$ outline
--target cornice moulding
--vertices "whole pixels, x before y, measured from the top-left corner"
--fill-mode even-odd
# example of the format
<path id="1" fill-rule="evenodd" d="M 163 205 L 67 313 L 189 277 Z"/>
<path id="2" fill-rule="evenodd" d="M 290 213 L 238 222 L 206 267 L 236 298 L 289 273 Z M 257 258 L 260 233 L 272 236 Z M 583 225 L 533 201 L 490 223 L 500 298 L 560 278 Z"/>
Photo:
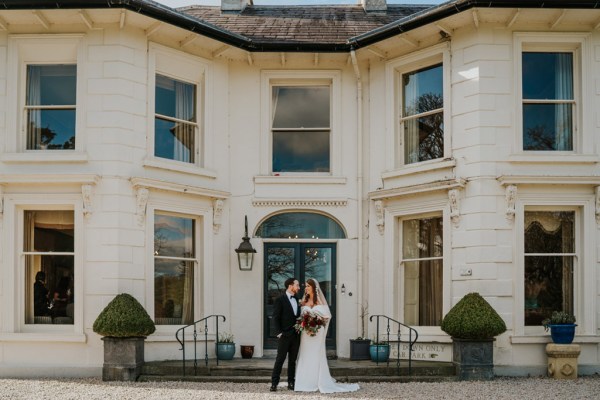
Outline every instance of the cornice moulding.
<path id="1" fill-rule="evenodd" d="M 102 178 L 98 175 L 94 174 L 0 174 L 0 184 L 71 184 L 94 185 Z"/>
<path id="2" fill-rule="evenodd" d="M 374 200 L 386 199 L 408 195 L 424 193 L 443 190 L 446 190 L 465 187 L 467 181 L 463 179 L 450 179 L 448 180 L 437 181 L 423 184 L 412 185 L 374 191 L 369 193 L 369 199 Z"/>
<path id="3" fill-rule="evenodd" d="M 252 199 L 252 205 L 256 207 L 346 207 L 348 202 L 347 199 L 300 199 L 295 200 L 273 199 Z"/>
<path id="4" fill-rule="evenodd" d="M 231 194 L 228 192 L 205 188 L 197 186 L 181 184 L 153 179 L 137 177 L 130 178 L 130 180 L 134 188 L 145 188 L 194 195 L 218 199 L 224 199 L 229 198 Z"/>

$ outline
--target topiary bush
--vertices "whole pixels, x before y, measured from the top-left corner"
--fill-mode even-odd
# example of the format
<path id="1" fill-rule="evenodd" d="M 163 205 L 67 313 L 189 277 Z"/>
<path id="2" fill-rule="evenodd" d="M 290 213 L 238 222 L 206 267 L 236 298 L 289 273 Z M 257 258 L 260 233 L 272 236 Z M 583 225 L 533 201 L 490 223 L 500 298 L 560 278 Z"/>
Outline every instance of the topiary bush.
<path id="1" fill-rule="evenodd" d="M 506 326 L 503 320 L 493 308 L 482 296 L 477 293 L 469 293 L 460 300 L 448 313 L 443 319 L 440 328 L 454 338 L 475 340 L 490 339 L 506 331 Z"/>
<path id="2" fill-rule="evenodd" d="M 93 331 L 103 336 L 114 337 L 144 337 L 154 333 L 156 329 L 154 323 L 142 305 L 132 296 L 126 293 L 123 293 L 116 296 L 104 309 L 96 319 L 93 325 Z"/>

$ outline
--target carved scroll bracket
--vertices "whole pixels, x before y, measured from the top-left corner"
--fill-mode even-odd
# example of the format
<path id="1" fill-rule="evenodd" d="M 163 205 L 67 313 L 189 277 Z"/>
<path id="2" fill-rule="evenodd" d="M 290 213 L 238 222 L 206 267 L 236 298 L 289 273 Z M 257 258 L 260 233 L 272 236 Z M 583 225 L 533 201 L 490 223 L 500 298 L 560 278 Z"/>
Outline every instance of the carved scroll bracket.
<path id="1" fill-rule="evenodd" d="M 380 234 L 383 235 L 385 228 L 385 222 L 384 218 L 385 216 L 385 212 L 382 200 L 378 200 L 374 202 L 375 209 L 376 223 L 376 224 Z"/>
<path id="2" fill-rule="evenodd" d="M 515 205 L 516 201 L 517 191 L 517 185 L 508 185 L 506 188 L 506 192 L 505 196 L 507 205 L 506 212 L 506 218 L 511 221 L 513 221 L 515 217 L 516 211 Z"/>
<path id="3" fill-rule="evenodd" d="M 92 198 L 92 185 L 89 185 L 85 184 L 87 185 L 82 185 L 81 190 L 82 190 L 83 206 L 83 213 L 86 218 L 90 217 L 93 211 Z"/>
<path id="4" fill-rule="evenodd" d="M 459 193 L 459 189 L 452 189 L 448 191 L 449 202 L 450 208 L 450 217 L 452 222 L 455 227 L 458 227 L 460 222 L 460 214 Z"/>
<path id="5" fill-rule="evenodd" d="M 221 222 L 222 214 L 224 206 L 224 201 L 220 199 L 215 199 L 213 205 L 213 231 L 216 235 L 219 231 L 221 226 Z"/>
<path id="6" fill-rule="evenodd" d="M 138 187 L 136 193 L 136 213 L 138 225 L 143 226 L 144 224 L 146 213 L 146 208 L 148 200 L 149 194 L 149 190 L 144 187 Z"/>

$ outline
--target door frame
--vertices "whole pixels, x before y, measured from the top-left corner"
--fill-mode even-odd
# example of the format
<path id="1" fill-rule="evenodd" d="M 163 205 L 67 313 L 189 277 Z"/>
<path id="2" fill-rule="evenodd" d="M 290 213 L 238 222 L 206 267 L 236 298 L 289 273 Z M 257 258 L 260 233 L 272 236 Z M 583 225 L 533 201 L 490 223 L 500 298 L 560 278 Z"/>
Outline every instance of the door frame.
<path id="1" fill-rule="evenodd" d="M 270 326 L 268 321 L 271 317 L 267 310 L 267 305 L 266 303 L 268 286 L 266 269 L 268 264 L 267 260 L 269 248 L 285 247 L 296 249 L 294 257 L 294 275 L 299 281 L 302 289 L 303 285 L 306 279 L 304 267 L 304 261 L 302 257 L 305 248 L 326 248 L 331 249 L 330 274 L 331 272 L 331 303 L 329 305 L 332 316 L 328 329 L 326 341 L 326 346 L 327 350 L 336 350 L 336 338 L 337 334 L 335 317 L 336 317 L 337 300 L 336 296 L 337 292 L 337 285 L 336 281 L 337 275 L 337 241 L 321 241 L 317 242 L 300 240 L 301 241 L 275 241 L 263 242 L 263 294 L 262 305 L 264 318 L 263 319 L 263 349 L 269 350 L 276 349 L 276 342 L 268 336 Z M 299 292 L 303 294 L 303 289 Z"/>

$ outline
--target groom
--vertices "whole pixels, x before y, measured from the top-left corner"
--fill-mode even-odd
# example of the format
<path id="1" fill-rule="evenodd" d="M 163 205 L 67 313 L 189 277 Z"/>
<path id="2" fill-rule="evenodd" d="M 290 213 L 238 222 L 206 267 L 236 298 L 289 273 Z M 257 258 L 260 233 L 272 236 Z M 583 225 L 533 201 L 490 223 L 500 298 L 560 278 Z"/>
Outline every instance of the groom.
<path id="1" fill-rule="evenodd" d="M 295 296 L 300 289 L 299 282 L 296 278 L 290 278 L 285 281 L 286 292 L 275 300 L 272 317 L 272 323 L 278 339 L 278 346 L 276 359 L 272 374 L 272 383 L 270 391 L 276 391 L 280 380 L 281 371 L 287 355 L 288 357 L 288 389 L 294 390 L 296 361 L 298 354 L 300 342 L 300 337 L 294 328 L 297 318 L 300 314 L 300 306 Z"/>

